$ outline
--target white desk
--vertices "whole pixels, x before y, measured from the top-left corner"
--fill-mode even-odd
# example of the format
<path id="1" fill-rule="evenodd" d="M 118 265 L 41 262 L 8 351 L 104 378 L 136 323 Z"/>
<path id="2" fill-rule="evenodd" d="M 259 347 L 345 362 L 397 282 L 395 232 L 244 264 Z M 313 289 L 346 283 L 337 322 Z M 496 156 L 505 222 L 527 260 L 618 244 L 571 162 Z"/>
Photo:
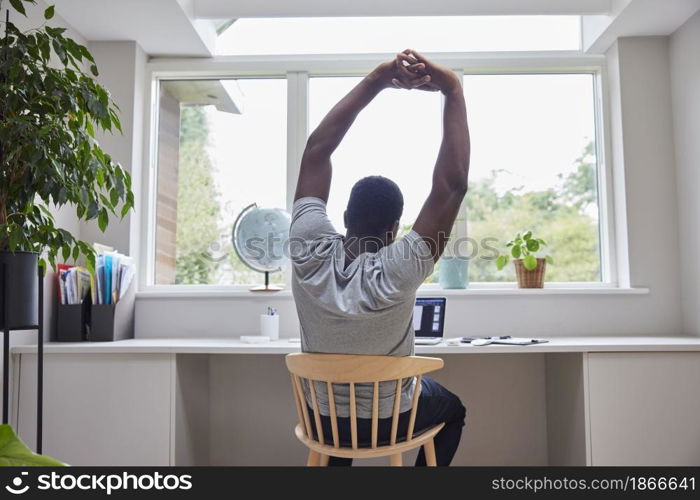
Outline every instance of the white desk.
<path id="1" fill-rule="evenodd" d="M 546 343 L 526 346 L 500 345 L 473 346 L 466 344 L 451 346 L 443 343 L 437 345 L 415 346 L 416 354 L 427 355 L 439 354 L 532 353 L 639 352 L 700 351 L 700 337 L 564 337 L 551 339 Z M 45 353 L 78 353 L 142 354 L 146 353 L 195 354 L 285 354 L 300 351 L 299 342 L 291 342 L 287 339 L 258 344 L 243 343 L 237 338 L 228 339 L 216 338 L 176 338 L 172 339 L 132 339 L 113 342 L 88 342 L 66 343 L 52 342 L 45 344 Z M 36 345 L 21 345 L 12 348 L 12 354 L 36 353 Z"/>
<path id="2" fill-rule="evenodd" d="M 488 465 L 655 464 L 700 464 L 700 337 L 584 337 L 551 339 L 550 343 L 527 346 L 415 346 L 418 355 L 438 355 L 446 359 L 446 367 L 434 377 L 460 396 L 469 410 L 465 436 L 455 463 Z M 303 463 L 304 449 L 293 438 L 291 430 L 295 417 L 282 355 L 299 350 L 299 344 L 284 340 L 263 344 L 246 344 L 234 339 L 137 339 L 108 343 L 48 343 L 45 348 L 45 451 L 76 465 L 294 464 Z M 34 424 L 35 346 L 13 347 L 13 419 L 20 434 L 32 446 Z"/>

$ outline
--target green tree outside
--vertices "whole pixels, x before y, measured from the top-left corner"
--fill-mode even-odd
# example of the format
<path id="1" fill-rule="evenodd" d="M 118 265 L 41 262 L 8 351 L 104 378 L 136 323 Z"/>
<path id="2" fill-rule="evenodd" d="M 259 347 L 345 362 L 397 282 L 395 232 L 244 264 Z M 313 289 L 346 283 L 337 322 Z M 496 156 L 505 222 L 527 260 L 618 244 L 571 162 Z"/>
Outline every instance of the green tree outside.
<path id="1" fill-rule="evenodd" d="M 487 247 L 494 247 L 503 252 L 503 245 L 518 232 L 530 229 L 538 236 L 546 240 L 555 264 L 547 267 L 546 281 L 597 281 L 601 279 L 601 274 L 597 210 L 596 166 L 594 152 L 594 143 L 590 141 L 577 161 L 575 170 L 567 176 L 560 176 L 563 184 L 558 188 L 541 191 L 521 192 L 513 190 L 500 194 L 493 188 L 499 172 L 494 171 L 490 178 L 471 183 L 467 198 L 467 205 L 470 237 L 480 244 L 479 255 L 470 260 L 470 281 L 477 282 L 502 281 L 515 281 L 515 274 L 512 264 L 498 272 L 493 261 L 494 253 Z"/>
<path id="2" fill-rule="evenodd" d="M 205 106 L 183 106 L 181 110 L 180 127 L 180 160 L 178 172 L 176 284 L 260 284 L 264 282 L 264 275 L 251 269 L 242 262 L 232 248 L 231 240 L 233 221 L 224 215 L 214 180 L 214 165 L 208 152 L 210 130 Z M 283 283 L 283 272 L 270 273 L 270 282 L 276 284 Z"/>
<path id="3" fill-rule="evenodd" d="M 183 106 L 181 110 L 180 131 L 180 153 L 178 174 L 176 254 L 176 284 L 205 284 L 212 283 L 217 265 L 211 254 L 211 246 L 219 240 L 218 222 L 220 217 L 220 209 L 217 192 L 213 177 L 213 165 L 208 152 L 209 129 L 205 109 L 200 106 Z"/>

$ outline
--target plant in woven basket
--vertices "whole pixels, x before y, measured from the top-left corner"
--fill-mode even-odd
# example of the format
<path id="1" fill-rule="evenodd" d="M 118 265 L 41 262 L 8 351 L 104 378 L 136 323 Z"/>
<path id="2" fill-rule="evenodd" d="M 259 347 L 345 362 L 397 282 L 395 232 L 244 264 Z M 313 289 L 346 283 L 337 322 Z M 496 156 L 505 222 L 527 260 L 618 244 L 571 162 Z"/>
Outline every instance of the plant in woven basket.
<path id="1" fill-rule="evenodd" d="M 514 238 L 506 243 L 507 253 L 500 254 L 495 262 L 498 270 L 502 270 L 509 262 L 512 256 L 514 260 L 519 286 L 523 288 L 541 288 L 543 285 L 545 268 L 547 263 L 553 264 L 553 260 L 550 254 L 543 254 L 547 245 L 543 239 L 534 237 L 532 231 L 529 230 L 522 233 L 517 233 Z M 539 258 L 538 255 L 544 255 Z"/>

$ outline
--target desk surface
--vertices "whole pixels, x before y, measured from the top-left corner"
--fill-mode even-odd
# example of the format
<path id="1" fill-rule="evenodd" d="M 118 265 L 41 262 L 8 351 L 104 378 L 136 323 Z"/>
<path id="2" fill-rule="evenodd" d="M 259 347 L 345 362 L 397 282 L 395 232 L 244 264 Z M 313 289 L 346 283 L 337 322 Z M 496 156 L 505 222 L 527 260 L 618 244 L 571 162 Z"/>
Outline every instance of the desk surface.
<path id="1" fill-rule="evenodd" d="M 477 354 L 494 353 L 603 352 L 685 351 L 700 351 L 700 337 L 592 337 L 553 337 L 548 343 L 523 346 L 501 345 L 473 346 L 466 344 L 450 346 L 443 343 L 432 346 L 415 346 L 416 354 Z M 300 351 L 299 342 L 293 343 L 287 339 L 261 344 L 251 344 L 243 343 L 238 339 L 208 338 L 174 338 L 172 339 L 133 339 L 111 342 L 90 342 L 68 343 L 50 342 L 45 345 L 45 354 L 62 353 L 94 353 L 113 354 L 122 353 L 135 354 L 139 353 L 208 354 L 284 354 Z M 19 354 L 36 352 L 36 345 L 19 345 L 12 348 L 12 353 Z"/>

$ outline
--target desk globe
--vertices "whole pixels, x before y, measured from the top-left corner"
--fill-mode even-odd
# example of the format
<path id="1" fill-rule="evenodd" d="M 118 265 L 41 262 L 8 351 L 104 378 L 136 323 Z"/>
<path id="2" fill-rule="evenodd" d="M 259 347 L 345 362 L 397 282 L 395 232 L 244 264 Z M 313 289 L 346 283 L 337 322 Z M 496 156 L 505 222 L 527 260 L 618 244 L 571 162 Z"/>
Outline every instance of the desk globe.
<path id="1" fill-rule="evenodd" d="M 251 291 L 260 292 L 270 292 L 281 291 L 283 287 L 269 284 L 269 273 L 280 271 L 284 265 L 288 263 L 288 256 L 285 251 L 287 246 L 291 217 L 285 210 L 274 208 L 260 208 L 254 203 L 243 209 L 235 221 L 232 232 L 232 243 L 235 251 L 240 260 L 248 267 L 258 272 L 264 273 L 264 285 L 251 288 Z"/>

